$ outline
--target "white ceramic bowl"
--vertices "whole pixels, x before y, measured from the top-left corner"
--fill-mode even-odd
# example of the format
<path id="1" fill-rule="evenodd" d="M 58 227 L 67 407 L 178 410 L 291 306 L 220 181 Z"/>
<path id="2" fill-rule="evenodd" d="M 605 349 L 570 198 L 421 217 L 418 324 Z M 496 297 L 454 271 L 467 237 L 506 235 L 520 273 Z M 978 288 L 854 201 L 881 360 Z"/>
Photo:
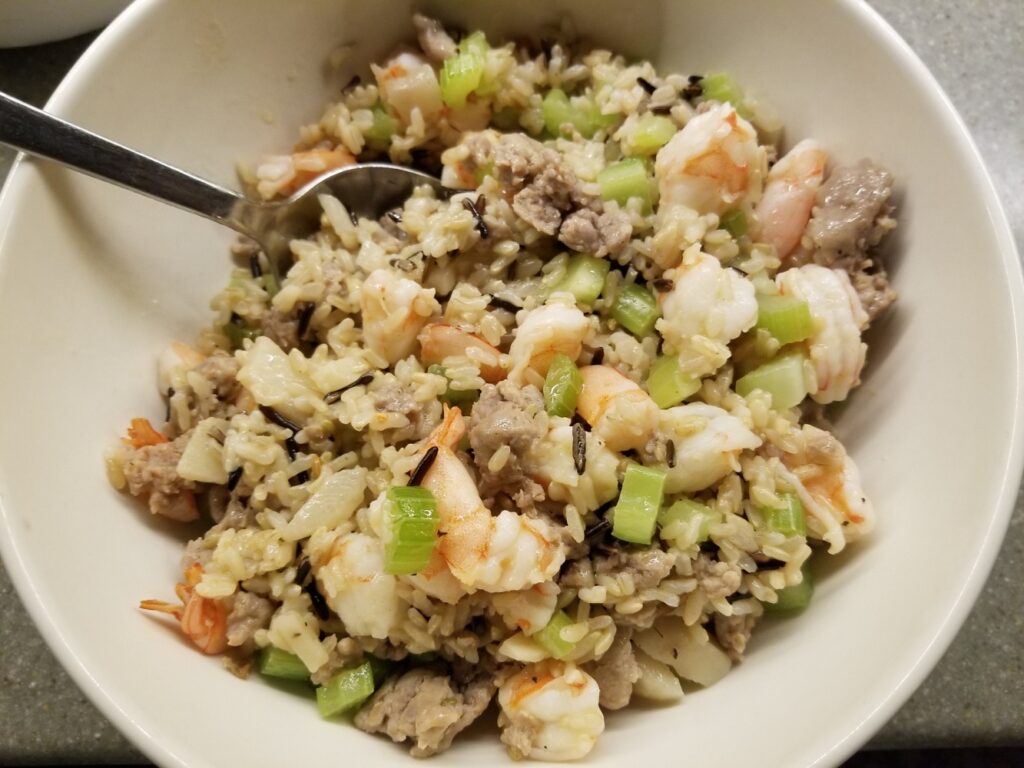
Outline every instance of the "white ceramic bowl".
<path id="1" fill-rule="evenodd" d="M 850 2 L 710 3 L 706 2 L 532 1 L 441 5 L 445 18 L 494 33 L 527 32 L 568 12 L 579 29 L 605 45 L 654 58 L 666 70 L 726 69 L 779 108 L 792 138 L 815 136 L 843 161 L 869 155 L 893 170 L 900 189 L 900 227 L 894 239 L 892 269 L 901 300 L 874 333 L 867 379 L 838 420 L 838 430 L 860 465 L 881 522 L 872 538 L 851 550 L 821 582 L 812 609 L 798 619 L 765 627 L 755 638 L 747 661 L 722 681 L 673 707 L 616 713 L 588 764 L 661 764 L 801 766 L 837 764 L 870 736 L 909 695 L 946 648 L 983 583 L 1007 522 L 1021 467 L 1021 276 L 1009 231 L 983 167 L 958 117 L 918 59 L 867 6 Z M 155 762 L 168 766 L 274 766 L 297 763 L 411 764 L 402 749 L 345 725 L 322 721 L 310 705 L 256 680 L 242 682 L 196 652 L 168 627 L 136 611 L 139 598 L 168 595 L 176 574 L 181 532 L 152 519 L 107 487 L 100 457 L 131 415 L 161 416 L 154 380 L 154 355 L 171 339 L 189 337 L 207 321 L 207 301 L 227 277 L 230 234 L 200 219 L 51 166 L 22 161 L 0 202 L 0 497 L 4 558 L 24 601 L 53 649 L 93 701 Z M 228 0 L 212 3 L 141 0 L 120 18 L 84 56 L 50 102 L 51 111 L 228 185 L 235 161 L 291 145 L 297 126 L 313 119 L 347 74 L 325 77 L 324 60 L 339 42 L 353 42 L 358 63 L 381 55 L 409 33 L 408 2 Z M 506 759 L 494 733 L 476 728 L 444 758 L 445 765 L 477 765 Z"/>
<path id="2" fill-rule="evenodd" d="M 130 0 L 0 0 L 0 48 L 32 45 L 62 39 L 97 29 L 110 21 L 129 4 Z"/>

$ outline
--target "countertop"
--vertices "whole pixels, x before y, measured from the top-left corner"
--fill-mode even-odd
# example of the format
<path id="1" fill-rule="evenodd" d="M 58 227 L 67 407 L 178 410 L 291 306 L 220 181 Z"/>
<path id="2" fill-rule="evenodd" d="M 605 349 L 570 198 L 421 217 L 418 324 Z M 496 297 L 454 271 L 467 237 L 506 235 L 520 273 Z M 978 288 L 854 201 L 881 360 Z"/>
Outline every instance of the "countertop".
<path id="1" fill-rule="evenodd" d="M 1007 537 L 983 593 L 950 649 L 923 685 L 871 742 L 870 747 L 1024 746 L 1024 578 L 1024 495 L 1019 494 Z M 1007 211 L 1019 251 L 1024 252 L 1024 4 L 1020 0 L 872 0 L 871 4 L 881 12 L 931 69 L 965 120 L 986 161 Z M 6 574 L 0 566 L 0 747 L 0 764 L 145 762 L 143 757 L 86 700 L 49 651 L 21 605 Z M 0 90 L 41 105 L 93 37 L 89 34 L 68 41 L 25 49 L 0 51 Z M 0 147 L 0 179 L 5 178 L 14 154 Z"/>

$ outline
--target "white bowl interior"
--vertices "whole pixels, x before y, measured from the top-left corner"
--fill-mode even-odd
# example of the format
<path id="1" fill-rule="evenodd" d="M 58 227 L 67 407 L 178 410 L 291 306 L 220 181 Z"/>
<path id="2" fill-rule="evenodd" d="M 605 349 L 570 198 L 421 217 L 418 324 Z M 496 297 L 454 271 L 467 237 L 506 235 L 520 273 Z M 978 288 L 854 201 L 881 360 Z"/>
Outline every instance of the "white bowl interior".
<path id="1" fill-rule="evenodd" d="M 579 31 L 604 45 L 651 58 L 665 71 L 727 70 L 779 109 L 791 140 L 814 135 L 842 162 L 872 156 L 895 172 L 900 190 L 900 227 L 890 247 L 900 302 L 873 334 L 866 381 L 838 420 L 838 430 L 859 463 L 879 517 L 877 532 L 825 574 L 810 612 L 756 632 L 747 662 L 713 688 L 690 695 L 680 706 L 615 712 L 590 764 L 682 756 L 694 765 L 804 765 L 836 763 L 870 735 L 911 691 L 941 654 L 984 579 L 1005 524 L 1020 468 L 1018 405 L 1020 276 L 1005 223 L 963 130 L 921 66 L 866 8 L 848 3 L 639 3 L 533 0 L 519 3 L 434 4 L 444 18 L 494 34 L 529 33 L 568 14 Z M 0 203 L 0 489 L 7 565 L 48 640 L 90 696 L 156 761 L 170 765 L 282 765 L 294 759 L 334 761 L 342 754 L 379 764 L 410 763 L 403 750 L 345 725 L 320 720 L 310 703 L 258 681 L 241 682 L 198 654 L 165 624 L 137 612 L 138 599 L 171 595 L 183 533 L 148 517 L 106 485 L 101 457 L 131 416 L 160 417 L 153 360 L 170 339 L 191 337 L 208 320 L 208 300 L 227 278 L 229 233 L 201 219 L 52 166 L 23 161 Z M 225 0 L 215 3 L 138 2 L 101 39 L 61 88 L 51 107 L 84 126 L 227 185 L 234 181 L 234 164 L 292 145 L 298 125 L 313 120 L 350 71 L 327 72 L 324 62 L 339 43 L 354 43 L 353 63 L 377 58 L 410 32 L 407 2 Z M 445 756 L 445 764 L 470 765 L 505 759 L 493 732 L 480 727 Z"/>

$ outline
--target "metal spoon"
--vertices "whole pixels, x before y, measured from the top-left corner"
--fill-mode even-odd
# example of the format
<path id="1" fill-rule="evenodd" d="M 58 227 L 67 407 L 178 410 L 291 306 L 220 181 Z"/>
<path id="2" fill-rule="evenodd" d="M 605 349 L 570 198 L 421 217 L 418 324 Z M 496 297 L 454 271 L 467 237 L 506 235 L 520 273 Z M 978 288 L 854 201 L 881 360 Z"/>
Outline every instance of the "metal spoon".
<path id="1" fill-rule="evenodd" d="M 317 195 L 328 193 L 338 198 L 349 211 L 359 216 L 378 218 L 391 209 L 402 205 L 416 187 L 425 184 L 432 186 L 439 194 L 447 194 L 437 178 L 416 170 L 385 163 L 362 163 L 333 170 L 308 183 L 286 199 L 269 203 L 252 200 L 78 127 L 0 92 L 0 142 L 26 153 L 55 161 L 66 166 L 212 219 L 257 242 L 262 248 L 275 272 L 290 260 L 289 241 L 308 235 L 318 228 L 321 210 Z"/>

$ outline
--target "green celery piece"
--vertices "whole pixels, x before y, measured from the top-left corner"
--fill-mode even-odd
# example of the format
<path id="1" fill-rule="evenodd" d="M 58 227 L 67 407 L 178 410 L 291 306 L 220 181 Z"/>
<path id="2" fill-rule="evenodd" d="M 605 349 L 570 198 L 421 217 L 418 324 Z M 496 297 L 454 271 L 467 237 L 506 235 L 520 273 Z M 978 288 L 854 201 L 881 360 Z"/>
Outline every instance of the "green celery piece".
<path id="1" fill-rule="evenodd" d="M 640 158 L 629 158 L 609 165 L 599 172 L 597 178 L 602 198 L 606 200 L 613 200 L 624 206 L 630 198 L 636 197 L 641 199 L 647 208 L 653 203 L 651 181 L 645 164 Z"/>
<path id="2" fill-rule="evenodd" d="M 574 623 L 564 611 L 557 611 L 547 625 L 532 637 L 539 644 L 555 659 L 562 659 L 569 655 L 575 646 L 575 643 L 570 643 L 562 639 L 560 635 L 561 630 Z"/>
<path id="3" fill-rule="evenodd" d="M 800 584 L 782 589 L 777 591 L 777 603 L 764 603 L 765 610 L 769 612 L 784 615 L 797 613 L 808 607 L 814 592 L 814 584 L 808 560 L 802 567 L 803 578 Z"/>
<path id="4" fill-rule="evenodd" d="M 751 115 L 744 103 L 744 94 L 742 89 L 730 75 L 723 73 L 709 73 L 700 80 L 703 95 L 705 99 L 714 100 L 719 102 L 732 104 L 741 117 L 749 119 Z"/>
<path id="5" fill-rule="evenodd" d="M 329 680 L 327 684 L 316 688 L 317 705 L 322 717 L 329 718 L 356 707 L 366 700 L 374 691 L 373 672 L 370 663 L 364 663 L 356 667 L 341 671 Z"/>
<path id="6" fill-rule="evenodd" d="M 733 238 L 739 238 L 746 234 L 748 227 L 748 223 L 743 210 L 735 209 L 722 215 L 719 223 L 720 227 L 728 231 Z"/>
<path id="7" fill-rule="evenodd" d="M 374 687 L 379 687 L 387 677 L 395 666 L 393 661 L 368 654 L 365 657 L 365 662 L 370 665 Z"/>
<path id="8" fill-rule="evenodd" d="M 266 676 L 294 680 L 309 680 L 310 672 L 298 656 L 272 646 L 267 646 L 260 651 L 258 662 L 258 668 L 260 673 Z"/>
<path id="9" fill-rule="evenodd" d="M 689 524 L 695 519 L 699 520 L 696 543 L 701 543 L 709 539 L 711 526 L 721 522 L 723 515 L 704 504 L 688 498 L 682 498 L 660 512 L 657 521 L 659 527 L 663 529 L 676 522 L 681 522 Z"/>
<path id="10" fill-rule="evenodd" d="M 701 384 L 700 380 L 681 371 L 678 362 L 678 355 L 659 356 L 652 364 L 647 382 L 647 388 L 650 395 L 659 408 L 669 408 L 679 404 L 700 390 Z"/>
<path id="11" fill-rule="evenodd" d="M 602 292 L 607 274 L 610 270 L 610 262 L 605 259 L 581 253 L 577 253 L 570 258 L 564 276 L 554 290 L 571 292 L 579 303 L 586 305 L 593 304 Z"/>
<path id="12" fill-rule="evenodd" d="M 542 114 L 547 131 L 553 136 L 560 136 L 564 124 L 569 123 L 585 138 L 591 138 L 600 128 L 609 129 L 619 121 L 620 115 L 603 115 L 595 104 L 572 103 L 564 91 L 558 88 L 552 88 L 544 97 L 542 103 Z"/>
<path id="13" fill-rule="evenodd" d="M 641 117 L 637 122 L 630 140 L 631 147 L 635 150 L 635 154 L 650 155 L 654 154 L 672 138 L 678 130 L 674 121 L 667 116 L 648 113 Z"/>
<path id="14" fill-rule="evenodd" d="M 465 106 L 468 96 L 480 85 L 483 74 L 483 61 L 481 57 L 472 53 L 460 53 L 445 60 L 442 67 L 439 79 L 442 97 L 446 105 L 455 109 L 460 109 Z"/>
<path id="15" fill-rule="evenodd" d="M 475 55 L 482 58 L 489 52 L 490 46 L 487 42 L 485 34 L 479 30 L 468 35 L 461 40 L 458 45 L 459 53 Z"/>
<path id="16" fill-rule="evenodd" d="M 799 498 L 794 494 L 780 494 L 783 504 L 779 507 L 762 509 L 766 525 L 769 530 L 788 536 L 798 535 L 805 536 L 807 532 L 805 510 Z"/>
<path id="17" fill-rule="evenodd" d="M 449 385 L 444 394 L 439 398 L 449 405 L 456 406 L 465 406 L 470 405 L 478 399 L 480 394 L 480 390 L 456 390 L 452 389 L 449 381 Z M 445 369 L 442 365 L 434 363 L 428 366 L 427 372 L 435 375 L 444 376 L 447 378 Z"/>
<path id="18" fill-rule="evenodd" d="M 543 387 L 543 394 L 546 412 L 553 416 L 570 417 L 575 413 L 577 401 L 583 386 L 582 377 L 573 360 L 564 354 L 557 354 L 553 358 L 546 375 Z"/>
<path id="19" fill-rule="evenodd" d="M 795 351 L 780 355 L 765 363 L 739 379 L 736 383 L 736 392 L 745 397 L 757 388 L 766 392 L 772 397 L 772 407 L 778 410 L 790 408 L 800 404 L 808 393 L 804 379 L 803 368 L 806 357 L 801 351 Z"/>
<path id="20" fill-rule="evenodd" d="M 612 307 L 612 315 L 618 323 L 639 338 L 643 338 L 652 333 L 660 313 L 655 297 L 645 288 L 636 284 L 631 284 L 620 290 Z"/>
<path id="21" fill-rule="evenodd" d="M 398 129 L 398 122 L 378 104 L 373 107 L 373 122 L 371 127 L 363 134 L 369 146 L 378 151 L 386 149 L 390 144 L 391 139 Z"/>
<path id="22" fill-rule="evenodd" d="M 756 327 L 764 329 L 783 345 L 804 340 L 813 335 L 815 328 L 813 319 L 807 302 L 791 296 L 781 295 L 759 295 L 757 299 L 758 305 L 758 315 Z"/>
<path id="23" fill-rule="evenodd" d="M 222 331 L 228 339 L 233 349 L 242 349 L 244 339 L 255 339 L 260 335 L 258 330 L 246 326 L 230 322 L 222 325 Z"/>
<path id="24" fill-rule="evenodd" d="M 619 497 L 613 513 L 613 521 L 612 534 L 615 538 L 637 544 L 650 544 L 654 533 L 657 519 L 663 499 L 666 474 L 665 470 L 647 467 L 632 462 L 627 467 Z"/>
<path id="25" fill-rule="evenodd" d="M 391 486 L 387 492 L 391 530 L 391 537 L 385 548 L 385 572 L 394 575 L 418 573 L 429 563 L 437 542 L 438 516 L 436 499 L 428 489 L 418 486 Z"/>

